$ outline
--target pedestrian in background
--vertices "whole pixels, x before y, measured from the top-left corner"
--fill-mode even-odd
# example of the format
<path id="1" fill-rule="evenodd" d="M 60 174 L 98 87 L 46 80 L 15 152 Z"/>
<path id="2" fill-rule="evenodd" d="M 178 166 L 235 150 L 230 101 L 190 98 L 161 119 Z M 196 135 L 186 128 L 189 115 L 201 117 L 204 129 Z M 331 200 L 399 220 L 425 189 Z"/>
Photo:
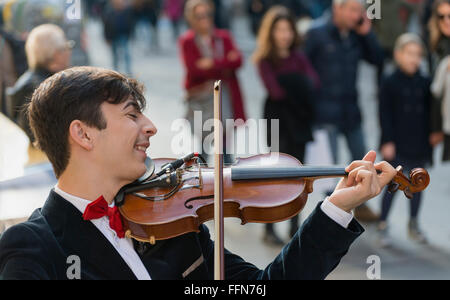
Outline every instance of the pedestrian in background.
<path id="1" fill-rule="evenodd" d="M 29 158 L 28 164 L 41 161 L 45 156 L 40 150 L 36 149 L 33 144 L 35 140 L 29 125 L 26 111 L 24 111 L 24 107 L 28 104 L 35 89 L 39 84 L 52 75 L 69 67 L 71 59 L 71 50 L 73 47 L 73 42 L 67 40 L 63 31 L 59 26 L 52 24 L 44 24 L 33 29 L 28 36 L 25 47 L 29 68 L 17 81 L 13 87 L 7 89 L 7 102 L 9 109 L 12 113 L 11 119 L 27 134 L 30 141 L 30 145 L 28 150 Z"/>
<path id="2" fill-rule="evenodd" d="M 4 8 L 5 24 L 5 29 L 17 37 L 24 42 L 30 31 L 36 27 L 43 24 L 54 24 L 60 27 L 65 33 L 67 39 L 75 42 L 72 51 L 71 65 L 75 66 L 80 65 L 89 65 L 89 56 L 87 52 L 87 34 L 85 26 L 85 14 L 82 12 L 79 20 L 70 20 L 68 9 L 69 1 L 49 0 L 2 0 L 1 2 L 6 3 Z M 16 66 L 20 66 L 16 70 L 20 77 L 22 69 L 24 73 L 27 68 L 24 68 L 15 61 Z M 83 3 L 82 8 L 84 7 L 84 1 L 77 1 Z"/>
<path id="3" fill-rule="evenodd" d="M 255 37 L 258 33 L 259 29 L 262 19 L 267 11 L 270 7 L 270 4 L 271 0 L 246 0 L 246 8 L 250 21 L 250 27 L 252 32 Z"/>
<path id="4" fill-rule="evenodd" d="M 17 79 L 17 75 L 14 64 L 14 54 L 11 46 L 3 31 L 3 19 L 0 10 L 0 112 L 4 113 L 6 116 L 10 116 L 12 112 L 8 112 L 6 108 L 6 102 L 5 98 L 6 88 L 13 86 Z"/>
<path id="5" fill-rule="evenodd" d="M 214 8 L 214 23 L 216 28 L 230 30 L 231 22 L 231 20 L 233 16 L 231 9 L 231 4 L 230 6 L 231 1 L 227 0 L 226 1 L 220 0 L 211 0 Z"/>
<path id="6" fill-rule="evenodd" d="M 446 59 L 450 54 L 450 0 L 436 0 L 433 7 L 433 11 L 429 23 L 430 45 L 430 50 L 433 56 L 432 63 L 432 70 L 433 74 L 439 69 L 443 70 L 446 75 L 450 67 L 450 62 L 446 65 L 439 67 Z M 432 132 L 431 141 L 432 145 L 437 145 L 444 141 L 443 161 L 450 161 L 450 131 L 448 127 L 446 131 L 445 129 L 444 123 L 448 124 L 450 121 L 450 116 L 448 110 L 449 104 L 445 105 L 444 93 L 436 87 L 435 92 L 436 99 L 433 101 L 432 110 Z M 438 76 L 435 80 L 435 82 L 439 82 L 439 76 L 442 80 L 442 75 L 435 74 Z"/>
<path id="7" fill-rule="evenodd" d="M 253 58 L 268 94 L 265 104 L 264 113 L 264 119 L 268 120 L 279 119 L 279 151 L 293 156 L 301 162 L 304 162 L 306 143 L 312 140 L 313 92 L 319 85 L 318 76 L 304 54 L 299 50 L 300 38 L 297 32 L 294 17 L 287 8 L 280 6 L 274 6 L 265 14 L 258 36 L 258 42 Z M 272 224 L 266 224 L 264 241 L 271 244 L 282 245 L 284 243 L 275 232 Z M 291 238 L 298 230 L 298 215 L 291 219 L 289 234 Z M 270 123 L 267 129 L 268 141 L 272 141 Z"/>
<path id="8" fill-rule="evenodd" d="M 165 12 L 172 25 L 173 36 L 175 40 L 177 40 L 179 36 L 180 32 L 180 26 L 183 19 L 183 15 L 185 0 L 165 0 L 164 5 Z"/>
<path id="9" fill-rule="evenodd" d="M 421 74 L 420 65 L 423 59 L 425 47 L 418 35 L 407 32 L 399 37 L 395 46 L 395 60 L 397 67 L 394 73 L 383 80 L 380 90 L 379 111 L 381 130 L 381 153 L 384 159 L 394 165 L 402 165 L 405 172 L 409 173 L 412 169 L 430 164 L 432 160 L 432 148 L 430 142 L 430 121 L 431 103 L 430 78 Z M 426 242 L 425 235 L 421 232 L 418 222 L 418 216 L 421 203 L 422 193 L 415 193 L 410 201 L 410 209 L 408 229 L 409 236 L 412 240 L 422 243 Z M 386 190 L 382 200 L 380 221 L 378 225 L 378 230 L 380 234 L 380 242 L 382 246 L 389 246 L 391 242 L 388 233 L 387 219 L 392 203 L 394 195 Z"/>
<path id="10" fill-rule="evenodd" d="M 413 12 L 413 7 L 405 0 L 391 0 L 387 1 L 383 1 L 380 12 L 381 18 L 373 20 L 373 25 L 374 31 L 379 41 L 384 53 L 384 62 L 378 67 L 378 79 L 381 80 L 385 69 L 392 63 L 395 44 L 398 37 L 407 31 L 411 15 Z M 392 68 L 388 71 L 392 72 Z"/>
<path id="11" fill-rule="evenodd" d="M 360 0 L 334 0 L 332 10 L 332 18 L 326 23 L 313 28 L 308 32 L 305 43 L 305 52 L 319 75 L 321 87 L 314 105 L 315 111 L 315 122 L 318 127 L 327 130 L 333 159 L 337 164 L 338 154 L 338 136 L 344 134 L 352 159 L 356 160 L 366 152 L 365 139 L 361 124 L 362 120 L 360 109 L 358 105 L 357 78 L 357 71 L 359 63 L 363 59 L 376 66 L 380 65 L 383 60 L 382 50 L 372 29 L 371 21 L 367 18 Z M 372 222 L 379 219 L 368 207 L 364 205 L 355 210 L 355 216 L 361 221 Z"/>
<path id="12" fill-rule="evenodd" d="M 129 41 L 133 32 L 135 23 L 134 20 L 132 7 L 128 4 L 126 0 L 111 0 L 105 8 L 102 17 L 105 39 L 110 47 L 111 47 L 113 59 L 113 66 L 115 70 L 124 72 L 130 77 L 132 73 L 132 64 L 129 46 Z M 122 61 L 124 65 L 124 69 L 120 67 Z"/>
<path id="13" fill-rule="evenodd" d="M 213 18 L 215 9 L 209 0 L 188 0 L 186 3 L 185 16 L 191 28 L 179 38 L 179 45 L 183 62 L 186 70 L 185 87 L 187 94 L 188 113 L 187 118 L 191 123 L 191 128 L 194 129 L 194 114 L 198 111 L 202 112 L 202 126 L 208 120 L 213 119 L 213 88 L 214 80 L 223 80 L 222 103 L 223 119 L 245 119 L 243 100 L 236 71 L 241 67 L 243 59 L 241 53 L 236 46 L 229 32 L 225 30 L 215 28 Z M 202 143 L 203 150 L 202 152 L 205 156 L 212 151 L 204 148 L 204 138 L 211 133 L 202 130 L 202 136 L 198 136 Z M 232 156 L 226 148 L 227 141 L 224 141 L 225 156 L 223 160 L 227 163 L 232 163 Z"/>
<path id="14" fill-rule="evenodd" d="M 135 27 L 142 27 L 149 30 L 149 52 L 157 52 L 160 50 L 158 25 L 161 11 L 163 7 L 162 0 L 132 0 L 134 11 L 134 15 L 137 24 L 142 24 Z M 136 28 L 137 32 L 139 28 Z"/>

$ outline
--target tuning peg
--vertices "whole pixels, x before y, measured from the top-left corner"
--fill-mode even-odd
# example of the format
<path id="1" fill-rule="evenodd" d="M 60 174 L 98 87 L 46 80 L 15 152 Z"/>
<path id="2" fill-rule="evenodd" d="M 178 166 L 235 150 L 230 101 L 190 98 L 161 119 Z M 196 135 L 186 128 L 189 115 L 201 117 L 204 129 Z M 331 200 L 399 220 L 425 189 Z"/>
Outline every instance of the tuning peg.
<path id="1" fill-rule="evenodd" d="M 413 193 L 408 189 L 410 188 L 406 188 L 404 191 L 405 196 L 409 199 L 412 199 L 413 197 Z"/>
<path id="2" fill-rule="evenodd" d="M 396 182 L 391 182 L 388 187 L 388 191 L 393 194 L 394 193 L 399 189 L 399 184 L 395 183 Z"/>
<path id="3" fill-rule="evenodd" d="M 401 165 L 397 167 L 396 170 L 398 172 L 403 173 L 403 168 Z"/>

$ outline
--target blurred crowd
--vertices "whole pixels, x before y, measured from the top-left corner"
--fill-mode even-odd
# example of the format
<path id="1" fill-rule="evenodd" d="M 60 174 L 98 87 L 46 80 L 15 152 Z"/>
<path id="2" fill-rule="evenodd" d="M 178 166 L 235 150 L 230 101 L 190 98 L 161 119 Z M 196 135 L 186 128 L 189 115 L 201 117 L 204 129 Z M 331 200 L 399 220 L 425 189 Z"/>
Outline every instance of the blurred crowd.
<path id="1" fill-rule="evenodd" d="M 246 119 L 245 102 L 237 74 L 245 59 L 233 37 L 231 18 L 238 11 L 245 14 L 250 28 L 258 43 L 251 58 L 266 90 L 263 119 L 279 119 L 279 150 L 303 161 L 307 144 L 313 140 L 313 130 L 320 129 L 327 133 L 333 159 L 337 163 L 339 135 L 345 138 L 352 160 L 360 160 L 367 151 L 366 136 L 362 127 L 362 115 L 358 102 L 357 79 L 359 62 L 365 60 L 378 70 L 375 84 L 378 88 L 379 122 L 381 133 L 379 152 L 384 159 L 407 170 L 431 165 L 434 147 L 443 144 L 443 161 L 450 161 L 450 92 L 445 89 L 450 83 L 450 0 L 233 0 L 82 0 L 83 19 L 77 20 L 69 19 L 66 13 L 70 4 L 60 0 L 0 0 L 0 111 L 26 132 L 31 142 L 29 149 L 30 157 L 39 156 L 39 150 L 33 148 L 33 139 L 23 107 L 37 86 L 46 78 L 70 66 L 90 64 L 86 44 L 85 22 L 90 18 L 102 21 L 104 38 L 111 50 L 114 69 L 132 76 L 132 56 L 130 52 L 130 40 L 138 37 L 138 24 L 144 24 L 151 32 L 150 51 L 159 51 L 158 23 L 163 16 L 169 20 L 173 30 L 174 45 L 178 45 L 185 70 L 185 86 L 188 111 L 186 117 L 192 123 L 196 112 L 202 111 L 203 122 L 213 117 L 211 81 L 223 79 L 223 112 L 226 119 Z M 355 211 L 355 216 L 363 221 L 377 222 L 380 243 L 384 246 L 390 245 L 387 220 L 393 197 L 390 193 L 384 193 L 380 216 L 364 205 Z M 408 233 L 411 239 L 420 243 L 426 243 L 426 238 L 419 225 L 418 219 L 421 203 L 421 194 L 417 193 L 411 200 Z M 271 225 L 267 225 L 264 241 L 274 244 L 283 244 Z M 378 10 L 379 19 L 369 19 L 368 8 Z M 292 218 L 290 231 L 292 236 L 297 230 L 298 218 Z M 225 152 L 225 162 L 233 162 L 232 155 Z M 272 141 L 269 127 L 267 140 Z"/>

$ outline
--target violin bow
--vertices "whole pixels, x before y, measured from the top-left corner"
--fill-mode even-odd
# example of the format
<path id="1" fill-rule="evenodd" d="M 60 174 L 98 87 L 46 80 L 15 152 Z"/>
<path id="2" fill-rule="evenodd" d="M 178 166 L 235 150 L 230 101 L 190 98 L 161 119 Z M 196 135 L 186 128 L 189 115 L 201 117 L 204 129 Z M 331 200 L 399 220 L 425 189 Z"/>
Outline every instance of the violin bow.
<path id="1" fill-rule="evenodd" d="M 220 80 L 215 82 L 214 87 L 214 170 L 215 174 L 214 183 L 214 216 L 215 232 L 214 255 L 214 280 L 224 280 L 224 225 L 223 202 L 223 140 L 222 105 L 222 83 Z"/>

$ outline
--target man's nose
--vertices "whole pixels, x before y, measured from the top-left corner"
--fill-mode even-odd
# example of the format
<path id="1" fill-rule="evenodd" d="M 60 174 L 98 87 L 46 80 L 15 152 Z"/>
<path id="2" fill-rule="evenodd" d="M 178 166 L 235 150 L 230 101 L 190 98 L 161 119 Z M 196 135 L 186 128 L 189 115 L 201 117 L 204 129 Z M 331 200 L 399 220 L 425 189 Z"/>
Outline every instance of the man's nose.
<path id="1" fill-rule="evenodd" d="M 148 135 L 149 137 L 154 136 L 157 132 L 158 131 L 154 124 L 153 123 L 149 118 L 144 116 L 145 120 L 144 121 L 145 123 L 143 127 L 144 134 Z"/>

